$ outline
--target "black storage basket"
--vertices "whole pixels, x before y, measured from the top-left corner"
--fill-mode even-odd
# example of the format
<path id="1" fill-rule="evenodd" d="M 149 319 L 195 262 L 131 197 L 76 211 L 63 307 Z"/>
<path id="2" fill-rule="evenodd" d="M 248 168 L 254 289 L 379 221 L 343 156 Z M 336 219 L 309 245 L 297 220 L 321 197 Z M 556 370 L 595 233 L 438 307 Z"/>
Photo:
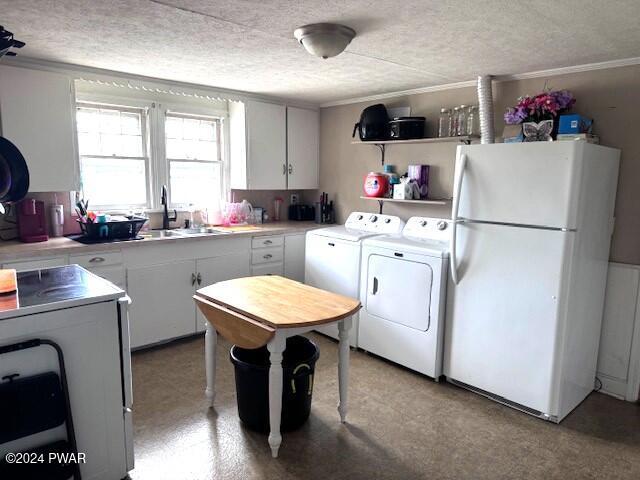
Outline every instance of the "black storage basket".
<path id="1" fill-rule="evenodd" d="M 82 233 L 88 238 L 96 240 L 110 240 L 135 238 L 148 218 L 140 217 L 132 217 L 128 220 L 107 222 L 99 223 L 95 222 L 91 223 L 86 223 L 78 219 Z"/>
<path id="2" fill-rule="evenodd" d="M 281 431 L 290 431 L 301 427 L 308 419 L 311 407 L 315 364 L 319 356 L 319 348 L 310 340 L 301 336 L 288 337 L 282 361 L 283 375 L 282 409 L 281 418 Z M 235 368 L 235 376 L 239 417 L 245 426 L 253 430 L 265 433 L 269 432 L 269 353 L 266 346 L 256 349 L 245 349 L 234 345 L 230 351 L 230 358 Z"/>

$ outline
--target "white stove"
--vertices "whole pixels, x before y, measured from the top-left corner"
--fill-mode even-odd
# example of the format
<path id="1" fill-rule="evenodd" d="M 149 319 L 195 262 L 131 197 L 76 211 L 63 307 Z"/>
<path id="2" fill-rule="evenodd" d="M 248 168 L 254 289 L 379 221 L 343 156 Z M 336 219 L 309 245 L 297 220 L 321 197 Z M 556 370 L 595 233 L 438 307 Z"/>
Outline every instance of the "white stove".
<path id="1" fill-rule="evenodd" d="M 63 354 L 69 394 L 69 400 L 78 451 L 86 454 L 86 462 L 79 465 L 83 478 L 106 479 L 124 478 L 134 465 L 133 446 L 131 366 L 129 338 L 128 307 L 129 299 L 120 288 L 76 265 L 58 267 L 17 273 L 17 293 L 0 296 L 0 346 L 6 347 L 38 339 L 53 341 L 59 346 Z M 0 355 L 0 377 L 26 379 L 43 373 L 60 371 L 56 351 L 44 344 L 27 350 L 11 350 Z M 0 445 L 0 459 L 8 452 L 24 451 L 68 437 L 65 427 L 60 426 L 11 440 Z"/>

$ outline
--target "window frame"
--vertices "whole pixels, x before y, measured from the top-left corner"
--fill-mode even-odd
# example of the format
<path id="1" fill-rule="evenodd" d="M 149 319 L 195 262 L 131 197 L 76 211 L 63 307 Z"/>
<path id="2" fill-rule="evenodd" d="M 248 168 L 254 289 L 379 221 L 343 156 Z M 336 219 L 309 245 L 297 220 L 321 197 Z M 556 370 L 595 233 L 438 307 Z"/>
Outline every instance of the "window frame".
<path id="1" fill-rule="evenodd" d="M 84 155 L 80 153 L 79 140 L 80 132 L 76 126 L 76 132 L 78 139 L 78 152 L 80 179 L 82 194 L 85 196 L 82 173 L 82 158 L 105 159 L 110 159 L 138 161 L 143 160 L 145 163 L 145 204 L 94 204 L 96 210 L 103 211 L 107 211 L 138 210 L 142 209 L 149 210 L 152 206 L 151 196 L 152 178 L 152 170 L 150 110 L 151 104 L 147 103 L 133 102 L 123 101 L 111 102 L 105 99 L 97 98 L 93 100 L 77 99 L 75 103 L 75 108 L 76 116 L 79 109 L 84 108 L 89 108 L 108 109 L 115 110 L 120 112 L 141 113 L 142 157 L 136 157 L 112 155 Z"/>
<path id="2" fill-rule="evenodd" d="M 146 134 L 144 145 L 148 159 L 146 164 L 147 206 L 125 205 L 100 205 L 99 211 L 112 212 L 119 212 L 144 208 L 145 212 L 154 213 L 162 212 L 163 207 L 160 201 L 160 193 L 163 185 L 167 185 L 170 207 L 182 212 L 187 211 L 187 205 L 178 204 L 174 205 L 171 201 L 169 169 L 169 160 L 166 154 L 165 120 L 167 111 L 188 116 L 195 116 L 218 119 L 220 123 L 218 140 L 220 161 L 222 168 L 220 191 L 221 200 L 227 199 L 231 193 L 230 186 L 229 114 L 228 108 L 224 109 L 213 106 L 207 106 L 206 101 L 198 102 L 161 102 L 147 96 L 143 98 L 132 95 L 113 95 L 95 92 L 89 93 L 84 92 L 76 94 L 75 107 L 84 104 L 130 109 L 144 109 L 146 113 L 146 120 L 145 124 Z M 79 162 L 80 162 L 79 145 L 77 145 Z M 80 177 L 82 182 L 82 174 L 79 167 Z"/>
<path id="3" fill-rule="evenodd" d="M 177 161 L 212 164 L 221 164 L 220 186 L 220 200 L 226 198 L 230 192 L 229 181 L 230 167 L 228 145 L 228 120 L 229 112 L 214 108 L 209 108 L 188 104 L 171 103 L 162 105 L 159 112 L 161 118 L 159 122 L 159 136 L 162 140 L 159 145 L 162 150 L 161 155 L 164 173 L 163 178 L 167 186 L 169 206 L 180 211 L 188 211 L 189 204 L 176 203 L 172 201 L 170 174 L 170 161 Z M 166 152 L 166 133 L 165 128 L 167 115 L 172 115 L 185 118 L 217 120 L 218 160 L 206 160 L 175 158 L 169 158 Z"/>

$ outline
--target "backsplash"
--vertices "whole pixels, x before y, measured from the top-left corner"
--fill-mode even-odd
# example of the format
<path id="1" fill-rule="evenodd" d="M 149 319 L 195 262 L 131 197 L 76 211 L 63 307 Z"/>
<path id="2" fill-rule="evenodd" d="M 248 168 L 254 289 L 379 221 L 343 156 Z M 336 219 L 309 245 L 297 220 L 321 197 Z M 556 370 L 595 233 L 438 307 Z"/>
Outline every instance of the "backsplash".
<path id="1" fill-rule="evenodd" d="M 74 217 L 71 216 L 72 210 L 70 196 L 69 192 L 43 192 L 39 193 L 29 193 L 27 197 L 44 202 L 45 206 L 47 225 L 48 223 L 48 209 L 50 205 L 57 204 L 63 205 L 64 219 L 64 225 L 63 234 L 66 235 L 80 233 L 80 229 Z M 17 239 L 17 230 L 16 223 L 15 206 L 11 206 L 9 215 L 4 216 L 0 216 L 0 230 L 1 232 L 0 239 L 7 241 Z M 47 234 L 52 234 L 49 229 Z"/>
<path id="2" fill-rule="evenodd" d="M 231 201 L 240 202 L 245 199 L 254 206 L 266 209 L 270 221 L 273 221 L 274 213 L 274 200 L 278 197 L 283 199 L 281 210 L 281 220 L 287 220 L 287 215 L 291 194 L 298 194 L 300 203 L 313 203 L 309 191 L 269 190 L 231 190 Z M 43 192 L 41 193 L 29 193 L 28 198 L 44 201 L 46 211 L 50 205 L 58 203 L 63 205 L 64 213 L 64 235 L 77 234 L 81 232 L 76 220 L 69 192 Z M 16 240 L 17 236 L 17 229 L 15 223 L 15 209 L 11 208 L 9 215 L 0 216 L 0 241 Z M 162 212 L 148 212 L 149 220 L 146 227 L 152 229 L 162 228 Z M 178 220 L 171 223 L 171 227 L 184 227 L 184 220 L 190 217 L 189 212 L 178 212 Z M 196 213 L 195 219 L 198 223 L 200 219 Z"/>
<path id="3" fill-rule="evenodd" d="M 287 214 L 290 203 L 290 195 L 297 194 L 299 198 L 299 203 L 307 203 L 303 194 L 307 191 L 289 190 L 232 190 L 230 199 L 234 202 L 240 202 L 245 199 L 255 207 L 260 207 L 265 208 L 271 222 L 273 221 L 274 211 L 274 202 L 275 198 L 279 197 L 283 199 L 280 215 L 280 220 L 287 220 Z"/>

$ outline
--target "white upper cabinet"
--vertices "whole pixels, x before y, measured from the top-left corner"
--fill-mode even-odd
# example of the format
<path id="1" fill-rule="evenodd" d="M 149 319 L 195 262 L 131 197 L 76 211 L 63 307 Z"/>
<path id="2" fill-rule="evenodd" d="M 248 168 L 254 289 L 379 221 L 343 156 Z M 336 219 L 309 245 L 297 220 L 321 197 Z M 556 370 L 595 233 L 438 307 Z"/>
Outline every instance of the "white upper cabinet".
<path id="1" fill-rule="evenodd" d="M 241 189 L 276 189 L 281 190 L 287 188 L 286 161 L 286 106 L 250 100 L 245 104 L 231 102 L 230 107 L 230 122 L 231 180 L 231 187 Z"/>
<path id="2" fill-rule="evenodd" d="M 313 110 L 291 107 L 287 107 L 287 149 L 288 171 L 288 189 L 318 189 L 319 143 L 319 113 Z"/>
<path id="3" fill-rule="evenodd" d="M 229 107 L 230 121 L 231 188 L 244 189 L 280 190 L 289 189 L 316 189 L 318 185 L 319 129 L 319 115 L 317 111 L 250 100 L 245 103 L 231 102 Z"/>
<path id="4" fill-rule="evenodd" d="M 28 166 L 30 175 L 30 191 L 35 192 L 79 190 L 78 160 L 76 141 L 73 82 L 71 78 L 63 74 L 2 65 L 0 69 L 0 117 L 3 136 L 15 144 L 24 156 Z"/>

